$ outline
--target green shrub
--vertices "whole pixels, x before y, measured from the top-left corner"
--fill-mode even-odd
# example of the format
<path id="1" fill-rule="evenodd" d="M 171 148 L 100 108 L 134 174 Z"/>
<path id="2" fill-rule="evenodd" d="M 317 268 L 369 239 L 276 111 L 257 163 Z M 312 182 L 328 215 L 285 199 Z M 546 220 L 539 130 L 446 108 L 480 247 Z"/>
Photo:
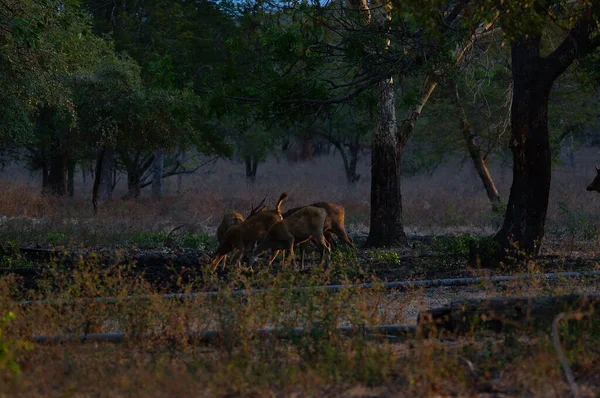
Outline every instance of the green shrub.
<path id="1" fill-rule="evenodd" d="M 381 249 L 375 249 L 370 251 L 370 255 L 372 260 L 373 261 L 390 265 L 398 265 L 400 262 L 400 255 L 398 252 L 385 250 Z"/>
<path id="2" fill-rule="evenodd" d="M 54 231 L 56 232 L 49 232 L 44 235 L 42 239 L 50 245 L 53 246 L 63 246 L 68 244 L 69 242 L 69 237 L 66 233 L 58 232 Z"/>
<path id="3" fill-rule="evenodd" d="M 164 232 L 155 232 L 153 233 L 141 233 L 133 237 L 130 242 L 134 246 L 143 249 L 158 248 L 163 247 L 165 243 L 166 235 Z"/>
<path id="4" fill-rule="evenodd" d="M 440 254 L 461 257 L 467 257 L 470 249 L 470 245 L 478 241 L 478 238 L 470 234 L 460 234 L 460 235 L 448 237 L 445 236 L 441 237 L 434 237 L 431 246 L 432 250 Z"/>
<path id="5" fill-rule="evenodd" d="M 574 238 L 579 238 L 587 240 L 597 238 L 599 234 L 595 216 L 581 209 L 571 209 L 568 204 L 564 202 L 559 202 L 558 205 L 560 217 L 560 220 L 556 228 L 558 233 L 564 235 Z"/>
<path id="6" fill-rule="evenodd" d="M 16 376 L 22 372 L 17 361 L 16 356 L 19 350 L 32 348 L 31 344 L 22 341 L 9 338 L 5 336 L 4 329 L 5 326 L 16 319 L 14 312 L 8 312 L 0 318 L 0 372 L 8 371 Z"/>
<path id="7" fill-rule="evenodd" d="M 188 248 L 198 249 L 202 249 L 207 250 L 216 248 L 217 244 L 216 239 L 212 235 L 206 234 L 187 234 L 183 239 L 183 247 Z"/>

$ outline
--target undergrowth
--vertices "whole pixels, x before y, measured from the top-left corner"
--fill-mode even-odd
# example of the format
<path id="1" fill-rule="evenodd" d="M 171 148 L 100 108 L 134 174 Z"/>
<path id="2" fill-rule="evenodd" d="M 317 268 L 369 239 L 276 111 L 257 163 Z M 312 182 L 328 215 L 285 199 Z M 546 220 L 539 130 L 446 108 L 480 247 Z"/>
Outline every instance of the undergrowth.
<path id="1" fill-rule="evenodd" d="M 10 314 L 10 321 L 3 324 L 0 339 L 0 358 L 11 358 L 6 367 L 12 371 L 1 373 L 0 393 L 13 396 L 86 395 L 236 395 L 245 396 L 289 394 L 348 396 L 356 389 L 389 395 L 431 396 L 436 394 L 473 395 L 489 390 L 533 396 L 565 395 L 568 391 L 547 330 L 536 331 L 520 330 L 499 334 L 476 332 L 448 340 L 409 340 L 359 333 L 343 335 L 337 331 L 340 326 L 366 326 L 404 323 L 403 311 L 410 302 L 423 297 L 423 290 L 388 292 L 365 269 L 361 269 L 353 251 L 334 252 L 333 266 L 328 270 L 314 265 L 309 272 L 300 273 L 292 267 L 255 267 L 254 271 L 232 268 L 224 275 L 213 274 L 206 268 L 197 269 L 197 280 L 180 283 L 179 292 L 218 290 L 221 296 L 199 296 L 186 300 L 161 298 L 163 291 L 150 283 L 131 266 L 102 265 L 94 254 L 68 267 L 64 264 L 47 264 L 34 289 L 23 289 L 18 278 L 6 275 L 0 281 L 0 314 Z M 600 328 L 596 317 L 563 325 L 561 336 L 568 359 L 579 378 L 582 393 L 599 386 L 595 371 L 600 355 L 596 348 L 600 340 Z M 85 335 L 109 332 L 124 333 L 132 338 L 120 344 L 81 343 L 18 345 L 37 335 Z M 526 289 L 530 294 L 559 294 L 573 289 L 573 285 L 549 286 L 538 280 L 526 286 L 521 281 L 498 290 L 487 286 L 489 295 L 515 295 Z M 374 283 L 372 289 L 344 289 L 335 294 L 309 288 L 331 283 L 334 277 L 346 285 L 370 278 Z M 218 332 L 210 341 L 201 343 L 189 332 L 204 332 L 209 330 Z M 234 294 L 238 289 L 264 289 L 249 295 Z M 89 301 L 85 298 L 112 297 L 114 302 Z M 265 328 L 278 330 L 277 334 L 258 333 Z M 46 300 L 42 303 L 18 304 L 24 301 Z M 137 300 L 126 300 L 130 296 L 144 296 Z M 306 333 L 296 334 L 298 326 Z"/>

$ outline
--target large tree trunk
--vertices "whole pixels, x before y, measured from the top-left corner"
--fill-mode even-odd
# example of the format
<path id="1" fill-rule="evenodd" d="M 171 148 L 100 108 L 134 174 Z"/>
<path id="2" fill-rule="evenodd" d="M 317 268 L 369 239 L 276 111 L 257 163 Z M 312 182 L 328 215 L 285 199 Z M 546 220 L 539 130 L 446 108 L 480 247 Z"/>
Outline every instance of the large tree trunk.
<path id="1" fill-rule="evenodd" d="M 152 167 L 152 194 L 154 199 L 162 199 L 163 195 L 163 173 L 164 159 L 164 155 L 162 150 L 156 150 L 154 156 L 154 161 Z"/>
<path id="2" fill-rule="evenodd" d="M 494 239 L 499 242 L 503 253 L 513 256 L 517 254 L 537 255 L 544 235 L 544 226 L 548 205 L 551 177 L 551 158 L 548 129 L 548 100 L 553 81 L 546 81 L 539 79 L 540 65 L 540 38 L 519 39 L 512 46 L 513 97 L 511 113 L 511 149 L 513 156 L 513 179 L 504 224 Z"/>
<path id="3" fill-rule="evenodd" d="M 600 46 L 600 37 L 591 35 L 597 30 L 594 12 L 600 5 L 600 0 L 594 0 L 590 3 L 585 4 L 583 11 L 567 36 L 553 52 L 544 57 L 540 56 L 541 34 L 518 38 L 511 46 L 511 53 L 514 89 L 511 111 L 511 148 L 513 155 L 513 180 L 503 226 L 493 239 L 501 246 L 492 260 L 501 261 L 509 258 L 538 255 L 544 235 L 544 225 L 548 205 L 551 177 L 551 158 L 548 129 L 548 100 L 553 83 L 575 60 L 584 57 Z"/>
<path id="4" fill-rule="evenodd" d="M 371 184 L 371 220 L 369 234 L 367 240 L 367 246 L 378 247 L 404 245 L 407 241 L 402 222 L 402 207 L 400 183 L 400 153 L 398 149 L 398 140 L 395 107 L 395 96 L 392 79 L 390 78 L 378 83 L 379 96 L 378 103 L 379 113 L 376 119 L 376 125 L 373 137 L 372 147 Z"/>
<path id="5" fill-rule="evenodd" d="M 477 172 L 484 186 L 488 197 L 493 204 L 501 201 L 500 196 L 481 153 L 480 148 L 476 140 L 476 136 L 472 130 L 464 108 L 461 102 L 459 90 L 458 86 L 455 82 L 451 82 L 454 93 L 454 99 L 460 118 L 460 129 L 463 135 L 470 156 Z"/>
<path id="6" fill-rule="evenodd" d="M 51 140 L 51 147 L 49 163 L 48 177 L 47 181 L 48 183 L 48 189 L 47 193 L 58 196 L 64 196 L 66 193 L 67 178 L 68 158 L 66 147 L 61 141 L 58 136 L 54 135 Z"/>
<path id="7" fill-rule="evenodd" d="M 395 95 L 392 77 L 388 77 L 378 82 L 378 102 L 377 106 L 378 112 L 374 122 L 374 131 L 372 141 L 371 188 L 371 205 L 370 228 L 366 246 L 378 247 L 406 245 L 407 239 L 403 229 L 400 178 L 400 155 L 398 139 L 398 127 L 396 121 Z M 380 28 L 385 29 L 386 22 L 391 19 L 389 4 L 379 3 L 372 4 L 379 12 L 372 13 L 366 0 L 346 0 L 347 4 L 351 10 L 358 10 L 363 13 L 364 23 L 368 25 L 372 22 Z M 388 39 L 387 45 L 391 44 Z"/>

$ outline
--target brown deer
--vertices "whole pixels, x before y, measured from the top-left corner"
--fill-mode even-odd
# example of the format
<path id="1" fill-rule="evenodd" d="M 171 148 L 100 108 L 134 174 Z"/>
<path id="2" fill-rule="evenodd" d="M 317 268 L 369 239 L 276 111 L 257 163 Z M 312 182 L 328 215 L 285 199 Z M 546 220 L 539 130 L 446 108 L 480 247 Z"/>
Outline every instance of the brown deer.
<path id="1" fill-rule="evenodd" d="M 218 227 L 216 233 L 217 240 L 219 244 L 222 242 L 223 238 L 226 233 L 232 226 L 240 224 L 246 220 L 240 213 L 235 212 L 231 212 L 223 215 L 222 221 Z M 264 209 L 265 207 L 264 202 L 265 204 L 266 196 L 256 207 L 252 207 L 250 213 L 246 219 L 251 217 Z"/>
<path id="2" fill-rule="evenodd" d="M 260 240 L 275 223 L 282 220 L 280 208 L 282 201 L 287 197 L 287 193 L 283 192 L 277 202 L 274 210 L 262 210 L 250 216 L 240 224 L 232 226 L 225 234 L 221 242 L 213 255 L 212 267 L 212 271 L 216 270 L 218 265 L 229 252 L 236 250 L 233 258 L 238 265 L 241 265 L 241 260 L 245 253 Z"/>
<path id="3" fill-rule="evenodd" d="M 593 191 L 600 192 L 600 170 L 597 165 L 595 165 L 596 171 L 597 172 L 596 176 L 592 182 L 590 183 L 586 189 L 588 191 Z"/>
<path id="4" fill-rule="evenodd" d="M 341 238 L 346 245 L 350 247 L 355 248 L 353 241 L 347 234 L 345 228 L 345 211 L 342 206 L 328 202 L 317 202 L 308 206 L 323 208 L 327 214 L 324 225 L 324 235 L 331 247 L 335 248 L 337 245 L 333 237 L 334 234 Z M 296 207 L 289 210 L 282 215 L 284 219 L 303 208 L 304 207 Z"/>
<path id="5" fill-rule="evenodd" d="M 295 264 L 295 259 L 294 246 L 307 241 L 311 239 L 315 241 L 317 246 L 321 251 L 320 265 L 322 264 L 327 251 L 329 261 L 331 248 L 324 236 L 324 226 L 327 215 L 326 209 L 311 206 L 307 206 L 300 209 L 272 226 L 255 249 L 252 264 L 256 261 L 258 256 L 267 249 L 271 249 L 275 251 L 268 263 L 270 267 L 280 251 L 289 251 L 289 261 Z M 304 269 L 304 260 L 302 257 L 302 269 Z"/>

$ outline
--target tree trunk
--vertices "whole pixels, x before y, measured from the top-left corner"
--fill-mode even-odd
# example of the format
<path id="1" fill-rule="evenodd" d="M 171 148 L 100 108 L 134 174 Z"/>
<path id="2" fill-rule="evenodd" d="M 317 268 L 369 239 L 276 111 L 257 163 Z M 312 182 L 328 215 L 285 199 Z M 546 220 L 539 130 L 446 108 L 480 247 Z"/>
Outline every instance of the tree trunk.
<path id="1" fill-rule="evenodd" d="M 141 195 L 142 179 L 144 176 L 152 166 L 154 162 L 154 153 L 151 155 L 144 158 L 142 152 L 138 151 L 132 156 L 127 151 L 120 151 L 119 155 L 126 169 L 127 175 L 128 190 L 127 194 L 123 196 L 123 200 L 136 199 Z M 144 186 L 150 185 L 150 183 L 145 183 Z"/>
<path id="2" fill-rule="evenodd" d="M 345 174 L 349 185 L 353 185 L 360 179 L 360 175 L 356 175 L 356 170 L 359 152 L 360 152 L 358 145 L 352 145 L 351 144 L 347 154 L 342 143 L 331 137 L 328 137 L 329 142 L 333 144 L 335 150 L 339 151 L 341 157 L 343 162 Z"/>
<path id="3" fill-rule="evenodd" d="M 153 198 L 158 200 L 162 199 L 163 195 L 163 173 L 164 159 L 164 155 L 162 150 L 157 150 L 154 155 L 154 159 L 152 169 L 152 192 Z"/>
<path id="4" fill-rule="evenodd" d="M 360 145 L 354 145 L 350 147 L 350 158 L 348 167 L 346 175 L 349 183 L 354 184 L 359 181 L 361 176 L 356 172 L 358 159 L 360 150 Z"/>
<path id="5" fill-rule="evenodd" d="M 59 138 L 55 134 L 51 140 L 51 150 L 49 162 L 48 179 L 47 178 L 48 186 L 48 193 L 57 196 L 63 196 L 66 194 L 68 159 L 67 150 Z"/>
<path id="6" fill-rule="evenodd" d="M 461 101 L 458 86 L 456 82 L 452 82 L 455 104 L 459 112 L 460 120 L 460 128 L 466 143 L 467 149 L 477 172 L 484 186 L 488 197 L 493 204 L 501 201 L 499 193 L 483 158 L 478 143 L 477 145 L 476 136 L 472 130 L 467 116 Z"/>
<path id="7" fill-rule="evenodd" d="M 141 174 L 139 170 L 135 167 L 127 170 L 127 175 L 128 191 L 127 196 L 126 194 L 127 199 L 136 199 L 140 196 L 141 192 Z"/>
<path id="8" fill-rule="evenodd" d="M 111 147 L 107 147 L 104 151 L 104 157 L 102 165 L 102 168 L 100 172 L 99 189 L 98 193 L 100 202 L 106 201 L 112 199 L 113 185 L 113 174 L 115 170 L 114 163 L 114 151 Z"/>
<path id="9" fill-rule="evenodd" d="M 249 156 L 244 159 L 246 171 L 246 178 L 248 182 L 253 183 L 256 181 L 256 177 L 257 171 L 258 161 L 257 159 L 252 157 L 253 156 Z"/>
<path id="10" fill-rule="evenodd" d="M 540 67 L 540 38 L 531 37 L 527 39 L 522 39 L 512 44 L 512 66 L 514 87 L 511 114 L 511 149 L 513 156 L 513 180 L 503 226 L 494 238 L 500 245 L 502 259 L 505 255 L 538 255 L 544 234 L 544 227 L 548 204 L 551 179 L 551 158 L 548 128 L 548 100 L 553 80 L 549 82 L 538 78 Z"/>
<path id="11" fill-rule="evenodd" d="M 69 197 L 74 197 L 74 185 L 75 171 L 76 163 L 71 161 L 68 162 L 67 179 L 67 193 Z"/>
<path id="12" fill-rule="evenodd" d="M 371 187 L 371 220 L 369 233 L 366 246 L 379 247 L 405 245 L 407 241 L 402 222 L 402 207 L 400 183 L 400 152 L 398 151 L 396 115 L 395 110 L 395 96 L 392 79 L 390 78 L 378 83 L 379 96 L 378 101 L 378 110 L 372 144 Z"/>
<path id="13" fill-rule="evenodd" d="M 41 168 L 42 172 L 42 193 L 45 194 L 49 193 L 49 184 L 48 177 L 49 173 L 48 166 L 44 163 Z"/>

